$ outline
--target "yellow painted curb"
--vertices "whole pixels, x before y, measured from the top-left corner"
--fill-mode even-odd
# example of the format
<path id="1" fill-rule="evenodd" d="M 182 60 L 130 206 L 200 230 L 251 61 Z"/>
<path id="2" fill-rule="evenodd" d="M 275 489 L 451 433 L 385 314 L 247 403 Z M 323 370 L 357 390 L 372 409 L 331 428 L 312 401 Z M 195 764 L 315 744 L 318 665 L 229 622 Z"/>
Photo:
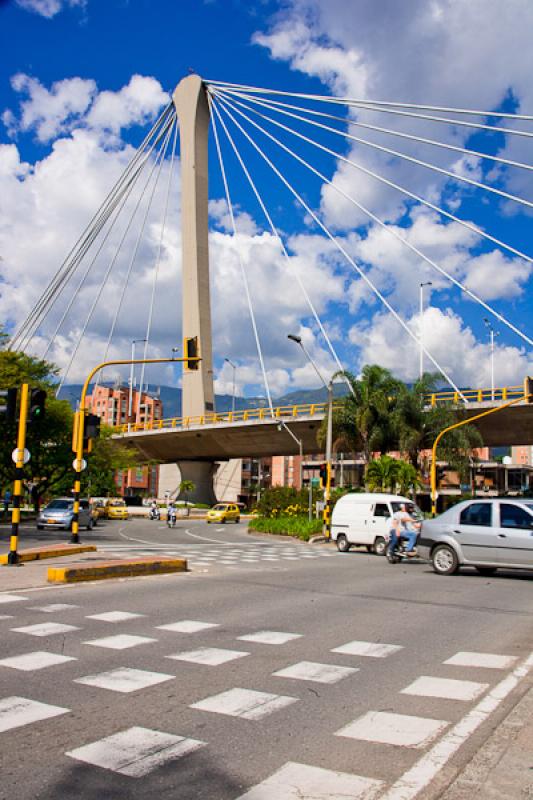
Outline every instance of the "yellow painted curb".
<path id="1" fill-rule="evenodd" d="M 19 562 L 24 562 L 73 555 L 88 552 L 96 552 L 97 548 L 95 545 L 50 545 L 50 546 L 39 548 L 32 548 L 18 551 L 18 558 Z M 8 562 L 8 554 L 0 555 L 0 565 L 6 565 Z"/>
<path id="2" fill-rule="evenodd" d="M 115 562 L 107 562 L 96 564 L 73 564 L 66 566 L 48 568 L 47 577 L 48 582 L 55 583 L 66 583 L 148 575 L 152 575 L 187 571 L 187 563 L 186 559 L 160 558 L 155 559 L 148 557 L 147 558 Z"/>

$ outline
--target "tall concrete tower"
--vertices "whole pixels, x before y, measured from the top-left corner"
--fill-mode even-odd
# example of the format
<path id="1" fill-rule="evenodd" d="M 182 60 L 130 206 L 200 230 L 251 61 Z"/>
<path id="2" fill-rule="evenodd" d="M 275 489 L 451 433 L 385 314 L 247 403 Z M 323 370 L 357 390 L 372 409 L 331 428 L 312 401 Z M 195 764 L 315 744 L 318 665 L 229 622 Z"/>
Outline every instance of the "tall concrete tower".
<path id="1" fill-rule="evenodd" d="M 200 356 L 202 360 L 198 371 L 183 371 L 182 417 L 199 416 L 214 410 L 209 263 L 208 240 L 208 138 L 210 115 L 205 89 L 200 76 L 190 75 L 182 80 L 174 90 L 173 101 L 177 112 L 180 129 L 181 191 L 183 337 L 198 337 Z"/>
<path id="2" fill-rule="evenodd" d="M 202 416 L 214 410 L 214 403 L 208 236 L 208 140 L 210 112 L 204 85 L 199 75 L 191 75 L 180 81 L 174 92 L 173 97 L 180 128 L 181 197 L 182 265 L 182 300 L 183 338 L 197 337 L 201 361 L 198 371 L 184 371 L 182 387 L 182 417 Z M 217 465 L 210 461 L 177 461 L 182 480 L 191 480 L 196 487 L 190 498 L 199 502 L 212 503 L 216 501 L 213 485 Z M 172 487 L 171 475 L 175 475 L 174 484 L 179 483 L 179 478 L 170 465 L 160 471 L 160 482 Z"/>

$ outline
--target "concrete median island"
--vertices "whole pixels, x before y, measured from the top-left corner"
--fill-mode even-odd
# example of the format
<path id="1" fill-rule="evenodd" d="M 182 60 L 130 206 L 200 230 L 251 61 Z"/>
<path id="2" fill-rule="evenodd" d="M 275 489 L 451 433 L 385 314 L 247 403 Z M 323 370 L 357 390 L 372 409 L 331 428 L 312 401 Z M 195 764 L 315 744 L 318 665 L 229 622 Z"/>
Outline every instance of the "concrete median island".
<path id="1" fill-rule="evenodd" d="M 74 555 L 90 552 L 96 552 L 97 548 L 95 545 L 57 544 L 31 548 L 18 551 L 18 559 L 19 563 Z M 4 554 L 0 556 L 0 565 L 6 565 L 8 562 L 8 554 Z"/>
<path id="2" fill-rule="evenodd" d="M 187 559 L 166 557 L 154 558 L 149 556 L 147 557 L 116 561 L 109 561 L 86 564 L 69 564 L 68 566 L 48 567 L 47 577 L 48 583 L 65 583 L 100 580 L 118 578 L 181 572 L 187 572 Z"/>

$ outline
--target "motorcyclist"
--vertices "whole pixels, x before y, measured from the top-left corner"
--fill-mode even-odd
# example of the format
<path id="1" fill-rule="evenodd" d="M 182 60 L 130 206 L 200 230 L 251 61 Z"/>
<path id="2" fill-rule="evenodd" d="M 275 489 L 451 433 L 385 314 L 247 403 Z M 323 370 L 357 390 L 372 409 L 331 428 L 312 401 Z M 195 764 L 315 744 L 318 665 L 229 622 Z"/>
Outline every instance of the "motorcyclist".
<path id="1" fill-rule="evenodd" d="M 167 521 L 168 525 L 175 525 L 177 516 L 176 506 L 172 500 L 168 505 L 167 510 Z"/>
<path id="2" fill-rule="evenodd" d="M 391 519 L 390 538 L 389 540 L 388 553 L 393 554 L 396 549 L 400 544 L 402 539 L 407 541 L 405 551 L 409 558 L 416 556 L 415 547 L 420 524 L 412 514 L 414 510 L 414 505 L 402 503 L 397 511 L 393 515 Z"/>
<path id="3" fill-rule="evenodd" d="M 155 499 L 151 502 L 149 515 L 151 520 L 158 519 L 159 519 L 159 508 L 156 500 Z"/>

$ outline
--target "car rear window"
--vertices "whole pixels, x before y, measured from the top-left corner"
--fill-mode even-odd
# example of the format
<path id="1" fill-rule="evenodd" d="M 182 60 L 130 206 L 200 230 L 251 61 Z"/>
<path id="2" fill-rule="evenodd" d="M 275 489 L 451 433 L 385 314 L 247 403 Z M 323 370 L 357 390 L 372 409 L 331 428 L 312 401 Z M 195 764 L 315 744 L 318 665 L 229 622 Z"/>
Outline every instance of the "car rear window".
<path id="1" fill-rule="evenodd" d="M 47 510 L 67 510 L 73 506 L 73 501 L 65 500 L 53 500 L 46 506 Z"/>
<path id="2" fill-rule="evenodd" d="M 519 506 L 507 503 L 500 503 L 500 523 L 501 527 L 510 528 L 530 529 L 533 522 L 533 516 L 524 509 Z"/>
<path id="3" fill-rule="evenodd" d="M 460 516 L 460 524 L 479 526 L 492 526 L 492 503 L 473 503 L 462 510 Z"/>

